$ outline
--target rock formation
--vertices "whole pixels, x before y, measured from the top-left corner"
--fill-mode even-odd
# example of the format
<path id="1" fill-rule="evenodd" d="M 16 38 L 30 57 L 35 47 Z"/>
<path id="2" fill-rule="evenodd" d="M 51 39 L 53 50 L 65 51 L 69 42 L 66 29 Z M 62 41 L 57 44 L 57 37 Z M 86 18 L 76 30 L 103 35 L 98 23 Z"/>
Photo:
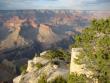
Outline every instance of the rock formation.
<path id="1" fill-rule="evenodd" d="M 37 28 L 38 26 L 38 24 L 36 22 L 36 18 L 34 17 L 32 17 L 28 19 L 29 24 L 33 27 L 31 28 Z"/>
<path id="2" fill-rule="evenodd" d="M 43 24 L 40 24 L 39 31 L 37 38 L 38 41 L 42 44 L 44 45 L 42 46 L 48 46 L 57 42 L 60 40 L 59 36 L 53 32 L 51 28 L 47 25 Z"/>
<path id="3" fill-rule="evenodd" d="M 70 70 L 70 75 L 71 73 L 84 74 L 88 77 L 89 77 L 94 73 L 92 72 L 85 67 L 85 64 L 80 65 L 76 63 L 75 64 L 75 59 L 77 59 L 77 57 L 83 49 L 81 48 L 72 48 L 71 57 Z"/>
<path id="4" fill-rule="evenodd" d="M 67 74 L 69 71 L 68 67 L 67 67 L 65 62 L 61 60 L 54 60 L 60 63 L 61 64 L 57 65 L 52 63 L 51 62 L 49 59 L 45 58 L 45 55 L 43 55 L 39 57 L 34 57 L 33 59 L 28 61 L 28 66 L 26 71 L 28 72 L 24 74 L 22 74 L 14 79 L 13 82 L 14 83 L 38 83 L 38 79 L 45 74 L 47 77 L 47 81 L 50 81 L 54 79 L 59 76 L 64 76 L 62 77 L 67 78 Z M 44 66 L 39 69 L 36 67 L 36 64 L 39 63 L 43 65 Z M 42 52 L 41 54 L 43 54 Z"/>
<path id="5" fill-rule="evenodd" d="M 26 41 L 25 43 L 24 37 L 23 39 L 20 35 L 21 27 L 22 23 L 26 20 L 21 20 L 19 17 L 15 16 L 9 20 L 6 21 L 5 25 L 8 29 L 9 28 L 10 33 L 5 40 L 2 41 L 0 45 L 0 50 L 2 50 L 6 48 L 9 48 L 17 46 L 22 46 L 28 43 Z"/>

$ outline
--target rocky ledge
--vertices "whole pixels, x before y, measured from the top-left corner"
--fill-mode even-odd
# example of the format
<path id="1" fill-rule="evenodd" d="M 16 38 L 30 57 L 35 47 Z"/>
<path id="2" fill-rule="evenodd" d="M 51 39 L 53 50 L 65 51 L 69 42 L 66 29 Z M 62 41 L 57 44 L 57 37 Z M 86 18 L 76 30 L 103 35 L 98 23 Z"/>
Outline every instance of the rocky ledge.
<path id="1" fill-rule="evenodd" d="M 28 65 L 26 71 L 25 69 L 25 73 L 23 73 L 19 76 L 13 79 L 13 83 L 38 83 L 38 81 L 42 75 L 43 77 L 45 74 L 48 82 L 54 80 L 56 77 L 61 76 L 66 79 L 67 77 L 67 73 L 69 73 L 69 69 L 65 61 L 57 59 L 55 59 L 51 60 L 45 57 L 46 53 L 46 51 L 42 53 L 41 53 L 39 57 L 37 56 L 36 56 L 31 60 L 28 61 Z"/>

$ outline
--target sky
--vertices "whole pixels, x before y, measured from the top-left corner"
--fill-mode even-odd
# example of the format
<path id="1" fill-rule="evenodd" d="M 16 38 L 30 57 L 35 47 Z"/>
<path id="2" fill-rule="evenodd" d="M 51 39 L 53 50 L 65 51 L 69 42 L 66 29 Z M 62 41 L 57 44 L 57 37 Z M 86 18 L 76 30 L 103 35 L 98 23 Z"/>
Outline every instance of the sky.
<path id="1" fill-rule="evenodd" d="M 110 0 L 0 0 L 0 10 L 13 10 L 28 9 L 65 9 L 80 10 L 110 10 Z"/>

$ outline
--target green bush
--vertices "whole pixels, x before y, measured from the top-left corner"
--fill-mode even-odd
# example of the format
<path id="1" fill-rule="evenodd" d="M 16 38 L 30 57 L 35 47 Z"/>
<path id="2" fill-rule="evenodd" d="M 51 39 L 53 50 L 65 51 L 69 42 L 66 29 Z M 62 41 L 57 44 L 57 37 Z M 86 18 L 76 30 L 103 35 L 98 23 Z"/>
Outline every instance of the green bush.
<path id="1" fill-rule="evenodd" d="M 47 80 L 45 75 L 43 75 L 43 77 L 42 75 L 38 81 L 38 83 L 47 83 Z"/>
<path id="2" fill-rule="evenodd" d="M 21 74 L 25 74 L 26 73 L 27 65 L 22 66 L 20 68 L 20 72 Z"/>
<path id="3" fill-rule="evenodd" d="M 68 83 L 86 83 L 86 79 L 87 80 L 85 75 L 81 75 L 83 74 L 79 75 L 74 73 L 70 75 L 69 74 Z"/>
<path id="4" fill-rule="evenodd" d="M 58 50 L 50 50 L 47 52 L 45 57 L 49 59 L 53 59 L 58 58 L 64 60 L 68 60 L 69 62 L 70 58 L 70 53 L 66 51 L 60 49 Z"/>
<path id="5" fill-rule="evenodd" d="M 43 75 L 43 77 L 42 75 L 38 81 L 38 83 L 67 83 L 67 81 L 61 76 L 56 77 L 55 79 L 49 82 L 47 82 L 47 80 L 46 75 Z"/>
<path id="6" fill-rule="evenodd" d="M 40 63 L 36 63 L 35 66 L 39 69 L 43 67 L 44 66 Z"/>
<path id="7" fill-rule="evenodd" d="M 61 52 L 57 50 L 49 50 L 46 55 L 49 59 L 59 58 L 63 56 L 62 52 Z"/>
<path id="8" fill-rule="evenodd" d="M 53 80 L 50 82 L 48 83 L 67 83 L 67 81 L 61 76 L 56 77 L 54 80 Z"/>

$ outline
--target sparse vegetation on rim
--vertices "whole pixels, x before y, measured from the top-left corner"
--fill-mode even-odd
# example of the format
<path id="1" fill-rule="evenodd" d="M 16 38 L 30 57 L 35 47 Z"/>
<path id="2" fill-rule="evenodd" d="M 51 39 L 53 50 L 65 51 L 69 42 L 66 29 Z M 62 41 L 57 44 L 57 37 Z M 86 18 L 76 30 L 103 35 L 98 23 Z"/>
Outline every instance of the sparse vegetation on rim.
<path id="1" fill-rule="evenodd" d="M 79 47 L 83 48 L 83 49 L 82 53 L 78 56 L 78 59 L 76 59 L 76 63 L 79 64 L 86 64 L 86 68 L 87 68 L 93 72 L 95 74 L 91 77 L 98 79 L 98 83 L 110 83 L 110 65 L 109 67 L 110 63 L 110 18 L 106 19 L 100 19 L 98 20 L 94 19 L 91 23 L 91 25 L 87 28 L 80 34 L 75 37 L 75 44 L 73 44 L 73 47 Z"/>

